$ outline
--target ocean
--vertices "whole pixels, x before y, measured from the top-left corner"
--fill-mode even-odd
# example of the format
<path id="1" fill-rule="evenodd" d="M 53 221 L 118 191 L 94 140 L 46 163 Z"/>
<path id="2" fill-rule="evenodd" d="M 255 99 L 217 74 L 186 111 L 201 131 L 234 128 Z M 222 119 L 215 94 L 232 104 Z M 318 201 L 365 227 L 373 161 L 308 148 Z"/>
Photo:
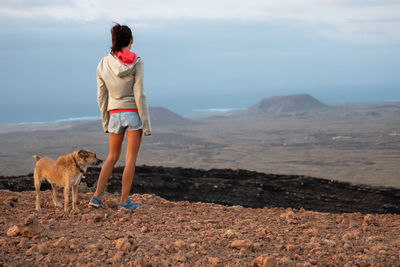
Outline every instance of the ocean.
<path id="1" fill-rule="evenodd" d="M 23 114 L 12 112 L 0 118 L 0 125 L 18 125 L 41 124 L 57 124 L 74 122 L 100 120 L 101 118 L 100 113 L 96 114 L 93 112 L 88 111 L 87 113 L 92 115 L 75 116 L 71 116 L 70 109 L 63 111 L 58 109 L 56 113 L 50 112 L 39 112 L 39 114 L 42 114 L 40 118 L 34 114 L 29 114 L 25 117 L 23 117 Z M 189 115 L 215 113 L 221 113 L 243 109 L 241 108 L 206 108 L 204 109 L 193 109 L 188 112 L 184 114 L 178 114 L 184 116 Z"/>

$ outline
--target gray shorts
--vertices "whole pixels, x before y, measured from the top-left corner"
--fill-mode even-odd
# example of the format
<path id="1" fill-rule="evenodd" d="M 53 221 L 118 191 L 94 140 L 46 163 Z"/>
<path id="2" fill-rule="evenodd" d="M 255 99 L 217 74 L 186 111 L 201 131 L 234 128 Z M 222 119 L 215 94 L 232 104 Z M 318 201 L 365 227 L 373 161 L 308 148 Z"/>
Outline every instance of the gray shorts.
<path id="1" fill-rule="evenodd" d="M 123 132 L 125 130 L 130 131 L 142 129 L 142 125 L 141 120 L 137 112 L 118 112 L 110 115 L 109 123 L 108 128 L 108 132 L 119 134 Z"/>

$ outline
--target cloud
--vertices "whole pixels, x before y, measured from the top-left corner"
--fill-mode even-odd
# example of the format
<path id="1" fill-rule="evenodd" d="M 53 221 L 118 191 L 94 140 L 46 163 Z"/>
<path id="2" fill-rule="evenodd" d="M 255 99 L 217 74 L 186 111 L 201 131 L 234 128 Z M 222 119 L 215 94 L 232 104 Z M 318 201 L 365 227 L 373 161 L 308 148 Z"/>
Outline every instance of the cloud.
<path id="1" fill-rule="evenodd" d="M 25 0 L 3 0 L 0 5 L 0 15 L 5 16 L 28 18 L 48 17 L 62 20 L 66 19 L 90 21 L 95 20 L 108 20 L 135 24 L 135 26 L 156 24 L 164 20 L 198 19 L 205 20 L 269 21 L 273 22 L 285 20 L 299 21 L 307 23 L 323 25 L 321 32 L 324 37 L 352 41 L 391 43 L 400 43 L 400 1 L 396 0 L 289 0 L 285 1 L 275 0 L 255 0 L 251 1 L 233 0 L 171 0 L 167 1 L 155 0 L 50 0 L 43 1 Z"/>
<path id="2" fill-rule="evenodd" d="M 316 3 L 326 5 L 331 5 L 352 6 L 364 6 L 362 7 L 369 6 L 387 6 L 398 5 L 400 1 L 396 0 L 383 0 L 385 1 L 379 0 L 316 0 Z"/>

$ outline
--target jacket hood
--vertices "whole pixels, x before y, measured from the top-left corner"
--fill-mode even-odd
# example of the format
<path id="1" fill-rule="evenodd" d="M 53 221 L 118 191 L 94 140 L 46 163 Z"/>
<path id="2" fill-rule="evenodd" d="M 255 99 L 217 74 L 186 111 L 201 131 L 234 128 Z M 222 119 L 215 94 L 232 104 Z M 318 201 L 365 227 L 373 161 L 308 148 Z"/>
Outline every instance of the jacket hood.
<path id="1" fill-rule="evenodd" d="M 110 53 L 107 57 L 107 64 L 108 66 L 116 76 L 121 77 L 123 77 L 131 73 L 133 73 L 132 72 L 137 61 L 137 58 L 135 58 L 135 62 L 132 64 L 127 65 L 127 64 L 122 63 L 120 60 Z"/>
<path id="2" fill-rule="evenodd" d="M 123 63 L 127 65 L 131 65 L 132 64 L 136 61 L 137 57 L 137 55 L 129 50 L 128 49 L 124 49 L 124 50 L 116 52 L 114 55 Z"/>

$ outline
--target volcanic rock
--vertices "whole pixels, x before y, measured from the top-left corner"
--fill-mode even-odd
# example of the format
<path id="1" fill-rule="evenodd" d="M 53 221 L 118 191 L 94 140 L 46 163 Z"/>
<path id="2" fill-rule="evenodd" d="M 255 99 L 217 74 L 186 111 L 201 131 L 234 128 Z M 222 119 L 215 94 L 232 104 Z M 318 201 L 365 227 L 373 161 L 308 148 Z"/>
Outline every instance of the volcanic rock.
<path id="1" fill-rule="evenodd" d="M 238 234 L 235 230 L 229 229 L 227 230 L 226 230 L 224 234 L 223 233 L 222 237 L 230 239 L 232 238 L 236 238 L 240 236 L 240 234 Z"/>
<path id="2" fill-rule="evenodd" d="M 232 206 L 237 205 L 254 208 L 273 207 L 280 207 L 339 213 L 344 212 L 379 213 L 400 213 L 400 189 L 368 186 L 364 185 L 353 185 L 348 183 L 302 176 L 268 174 L 244 170 L 220 169 L 202 170 L 187 168 L 174 168 L 147 166 L 137 166 L 131 193 L 140 193 L 155 194 L 169 200 L 175 201 L 208 202 Z M 31 174 L 26 176 L 10 177 L 0 177 L 0 189 L 5 188 L 11 190 L 34 190 Z M 116 167 L 108 183 L 109 193 L 120 192 L 123 167 Z M 97 182 L 100 168 L 89 168 L 86 174 L 86 182 L 90 188 Z M 107 208 L 116 209 L 118 201 L 112 194 L 106 194 L 103 199 Z M 300 223 L 293 214 L 288 213 L 284 219 L 291 224 Z M 41 190 L 52 189 L 48 183 L 43 182 Z M 187 219 L 182 217 L 182 222 Z"/>
<path id="3" fill-rule="evenodd" d="M 377 226 L 378 224 L 376 220 L 373 215 L 369 214 L 368 214 L 364 216 L 363 220 L 363 224 L 366 225 L 372 225 Z"/>
<path id="4" fill-rule="evenodd" d="M 274 256 L 270 256 L 262 255 L 254 259 L 252 263 L 252 267 L 273 267 L 277 266 L 277 262 L 278 263 L 275 257 Z"/>
<path id="5" fill-rule="evenodd" d="M 58 240 L 53 243 L 53 246 L 56 247 L 62 248 L 70 246 L 69 245 L 69 240 L 65 237 L 60 237 Z"/>
<path id="6" fill-rule="evenodd" d="M 221 259 L 217 257 L 208 257 L 208 264 L 209 262 L 210 266 L 215 267 L 219 266 L 221 263 Z"/>
<path id="7" fill-rule="evenodd" d="M 130 250 L 131 246 L 131 244 L 130 244 L 128 239 L 124 238 L 121 238 L 115 241 L 115 247 L 119 250 L 123 251 L 127 251 Z"/>
<path id="8" fill-rule="evenodd" d="M 250 241 L 250 240 L 244 239 L 246 240 L 234 240 L 231 244 L 230 246 L 233 248 L 239 249 L 239 250 L 243 248 L 246 249 L 251 249 L 253 246 L 253 242 Z"/>
<path id="9" fill-rule="evenodd" d="M 15 236 L 20 235 L 28 237 L 33 237 L 37 235 L 42 231 L 42 227 L 41 225 L 38 221 L 36 216 L 35 215 L 31 215 L 25 220 L 24 224 L 15 225 L 11 227 L 7 230 L 7 236 Z"/>
<path id="10" fill-rule="evenodd" d="M 19 233 L 20 235 L 20 227 L 17 225 L 15 225 L 11 227 L 7 230 L 7 236 L 12 237 L 14 237 L 18 235 Z"/>

